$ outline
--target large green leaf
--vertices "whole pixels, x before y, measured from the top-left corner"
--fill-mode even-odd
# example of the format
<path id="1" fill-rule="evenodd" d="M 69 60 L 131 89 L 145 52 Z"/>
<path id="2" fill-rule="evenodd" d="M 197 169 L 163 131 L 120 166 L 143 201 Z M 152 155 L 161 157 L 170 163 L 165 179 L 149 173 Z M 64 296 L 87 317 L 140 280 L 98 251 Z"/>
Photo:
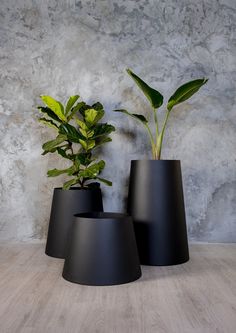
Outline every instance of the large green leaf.
<path id="1" fill-rule="evenodd" d="M 131 77 L 137 85 L 142 91 L 149 101 L 152 107 L 156 109 L 156 108 L 160 107 L 163 103 L 163 96 L 156 90 L 152 88 L 148 85 L 140 78 L 129 69 L 127 69 L 127 72 Z"/>
<path id="2" fill-rule="evenodd" d="M 80 177 L 88 178 L 93 179 L 97 177 L 104 168 L 105 166 L 105 161 L 102 160 L 98 162 L 91 165 L 85 169 L 80 172 Z"/>
<path id="3" fill-rule="evenodd" d="M 109 124 L 105 123 L 100 123 L 96 125 L 93 129 L 94 132 L 93 139 L 97 138 L 101 136 L 108 135 L 112 132 L 115 131 L 115 127 Z"/>
<path id="4" fill-rule="evenodd" d="M 72 167 L 65 169 L 60 170 L 55 168 L 50 170 L 49 169 L 47 173 L 48 177 L 55 177 L 65 173 L 69 175 L 72 175 L 75 171 L 75 169 L 73 165 Z"/>
<path id="5" fill-rule="evenodd" d="M 68 114 L 75 103 L 79 98 L 81 96 L 77 95 L 74 95 L 76 96 L 70 96 L 70 97 L 66 105 L 65 114 L 66 115 Z"/>
<path id="6" fill-rule="evenodd" d="M 84 138 L 75 127 L 69 124 L 61 124 L 59 128 L 59 133 L 62 134 L 66 135 L 69 141 L 77 143 L 79 143 L 81 139 L 85 139 Z"/>
<path id="7" fill-rule="evenodd" d="M 73 178 L 75 179 L 72 179 L 68 181 L 63 184 L 63 190 L 69 190 L 71 186 L 77 184 L 78 183 L 78 179 L 77 178 Z"/>
<path id="8" fill-rule="evenodd" d="M 115 112 L 119 112 L 129 115 L 131 117 L 136 119 L 137 120 L 138 120 L 144 124 L 147 124 L 148 122 L 148 121 L 144 116 L 139 114 L 135 114 L 131 113 L 124 109 L 117 109 L 113 111 Z"/>
<path id="9" fill-rule="evenodd" d="M 92 109 L 89 109 L 85 110 L 85 120 L 87 124 L 92 125 L 93 125 L 94 122 L 98 114 L 98 111 L 94 109 L 90 108 Z"/>
<path id="10" fill-rule="evenodd" d="M 92 109 L 87 109 L 84 114 L 85 114 L 84 118 L 87 126 L 92 126 L 98 122 L 104 115 L 104 110 L 100 109 L 101 110 L 97 110 L 90 108 Z"/>
<path id="11" fill-rule="evenodd" d="M 207 83 L 208 79 L 204 78 L 200 79 L 198 79 L 191 81 L 188 82 L 178 88 L 168 101 L 167 108 L 170 111 L 173 107 L 174 106 L 187 100 L 188 99 L 200 89 L 203 85 Z"/>
<path id="12" fill-rule="evenodd" d="M 51 128 L 53 128 L 57 130 L 58 130 L 58 126 L 51 120 L 44 118 L 39 118 L 39 122 L 42 123 Z"/>
<path id="13" fill-rule="evenodd" d="M 64 114 L 64 108 L 62 104 L 58 101 L 57 101 L 50 96 L 48 96 L 42 95 L 41 98 L 44 103 L 58 116 L 58 118 L 62 120 L 62 121 L 66 121 L 66 116 Z"/>
<path id="14" fill-rule="evenodd" d="M 51 140 L 43 144 L 42 148 L 47 152 L 52 152 L 53 149 L 55 151 L 57 146 L 63 142 L 67 140 L 67 136 L 62 134 L 60 134 L 55 138 L 57 139 Z"/>
<path id="15" fill-rule="evenodd" d="M 47 107 L 45 107 L 39 106 L 38 109 L 43 113 L 47 114 L 47 116 L 60 123 L 61 123 L 61 121 L 53 111 Z"/>

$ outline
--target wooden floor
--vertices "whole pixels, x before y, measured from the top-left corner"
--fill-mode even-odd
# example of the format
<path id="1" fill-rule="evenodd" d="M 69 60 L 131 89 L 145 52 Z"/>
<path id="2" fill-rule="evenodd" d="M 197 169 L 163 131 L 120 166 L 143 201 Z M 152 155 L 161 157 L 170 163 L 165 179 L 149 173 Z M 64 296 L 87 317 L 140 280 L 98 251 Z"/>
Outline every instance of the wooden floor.
<path id="1" fill-rule="evenodd" d="M 63 260 L 47 257 L 44 253 L 44 244 L 1 244 L 0 249 L 0 333 L 27 333 L 32 332 L 47 333 L 72 333 L 141 333 L 173 333 L 206 333 L 210 332 L 223 333 L 236 333 L 236 244 L 226 245 L 195 244 L 190 247 L 191 260 L 184 265 L 164 267 L 142 267 L 143 275 L 141 279 L 133 283 L 118 286 L 104 287 L 93 287 L 76 285 L 65 281 L 61 276 Z"/>

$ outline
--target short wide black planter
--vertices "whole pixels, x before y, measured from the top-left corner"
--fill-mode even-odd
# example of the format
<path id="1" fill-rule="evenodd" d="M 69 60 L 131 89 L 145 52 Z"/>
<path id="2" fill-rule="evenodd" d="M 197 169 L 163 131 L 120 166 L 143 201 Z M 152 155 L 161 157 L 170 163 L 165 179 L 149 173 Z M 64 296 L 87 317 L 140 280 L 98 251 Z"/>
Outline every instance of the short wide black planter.
<path id="1" fill-rule="evenodd" d="M 114 213 L 104 213 L 100 212 L 98 213 L 76 214 L 70 235 L 69 246 L 65 261 L 63 273 L 63 277 L 67 280 L 71 282 L 88 285 L 111 285 L 127 283 L 136 280 L 141 276 L 141 272 L 132 221 L 131 217 L 122 214 Z"/>
<path id="2" fill-rule="evenodd" d="M 184 201 L 182 183 L 181 168 L 180 161 L 176 160 L 139 160 L 131 162 L 130 179 L 128 201 L 128 212 L 133 218 L 136 237 L 141 264 L 148 265 L 172 265 L 184 263 L 189 260 L 189 256 L 186 225 Z"/>
<path id="3" fill-rule="evenodd" d="M 102 195 L 100 188 L 92 188 L 84 189 L 73 187 L 68 190 L 63 190 L 60 188 L 55 188 L 53 196 L 49 226 L 45 253 L 50 256 L 58 258 L 65 258 L 67 243 L 68 235 L 72 225 L 74 218 L 74 214 L 79 213 L 90 211 L 103 211 Z"/>

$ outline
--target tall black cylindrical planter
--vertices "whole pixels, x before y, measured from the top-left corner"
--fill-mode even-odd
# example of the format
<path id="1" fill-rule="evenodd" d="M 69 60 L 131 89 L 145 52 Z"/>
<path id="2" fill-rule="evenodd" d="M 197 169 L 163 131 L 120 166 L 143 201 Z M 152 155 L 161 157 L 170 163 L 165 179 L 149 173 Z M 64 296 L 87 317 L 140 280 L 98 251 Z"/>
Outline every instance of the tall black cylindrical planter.
<path id="1" fill-rule="evenodd" d="M 122 214 L 114 213 L 88 213 L 75 215 L 75 219 L 70 233 L 68 250 L 65 261 L 63 273 L 63 277 L 67 280 L 71 282 L 88 285 L 110 285 L 127 283 L 136 280 L 141 276 L 141 272 L 132 221 L 131 217 Z"/>
<path id="2" fill-rule="evenodd" d="M 172 265 L 184 263 L 189 260 L 189 256 L 185 216 L 185 212 L 180 161 L 176 160 L 139 160 L 131 162 L 130 179 L 128 201 L 128 212 L 132 217 L 134 221 L 134 226 L 139 253 L 141 264 L 148 265 Z"/>
<path id="3" fill-rule="evenodd" d="M 102 195 L 100 188 L 95 188 L 81 189 L 73 186 L 70 190 L 63 190 L 60 188 L 55 188 L 53 196 L 49 226 L 45 253 L 50 256 L 58 258 L 65 258 L 67 243 L 68 235 L 71 228 L 74 217 L 74 214 L 92 211 L 103 211 Z"/>

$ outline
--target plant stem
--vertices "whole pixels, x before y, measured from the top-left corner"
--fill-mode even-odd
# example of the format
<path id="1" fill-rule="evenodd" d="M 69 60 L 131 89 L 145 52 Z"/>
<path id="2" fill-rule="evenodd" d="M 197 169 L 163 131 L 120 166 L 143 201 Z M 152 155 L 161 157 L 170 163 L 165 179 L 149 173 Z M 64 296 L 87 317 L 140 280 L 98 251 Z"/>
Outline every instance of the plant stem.
<path id="1" fill-rule="evenodd" d="M 156 132 L 156 141 L 155 139 L 156 143 L 157 144 L 159 133 L 158 120 L 157 113 L 157 109 L 153 108 L 154 113 L 154 117 Z"/>
<path id="2" fill-rule="evenodd" d="M 149 127 L 147 124 L 144 124 L 145 128 L 147 129 L 151 144 L 152 149 L 152 153 L 153 159 L 156 159 L 156 147 L 155 145 L 153 136 Z"/>
<path id="3" fill-rule="evenodd" d="M 161 158 L 161 154 L 162 148 L 163 138 L 164 136 L 167 123 L 170 113 L 170 111 L 167 111 L 164 122 L 161 133 L 160 134 L 157 141 L 157 148 L 156 146 L 157 154 L 157 159 L 160 159 Z"/>

